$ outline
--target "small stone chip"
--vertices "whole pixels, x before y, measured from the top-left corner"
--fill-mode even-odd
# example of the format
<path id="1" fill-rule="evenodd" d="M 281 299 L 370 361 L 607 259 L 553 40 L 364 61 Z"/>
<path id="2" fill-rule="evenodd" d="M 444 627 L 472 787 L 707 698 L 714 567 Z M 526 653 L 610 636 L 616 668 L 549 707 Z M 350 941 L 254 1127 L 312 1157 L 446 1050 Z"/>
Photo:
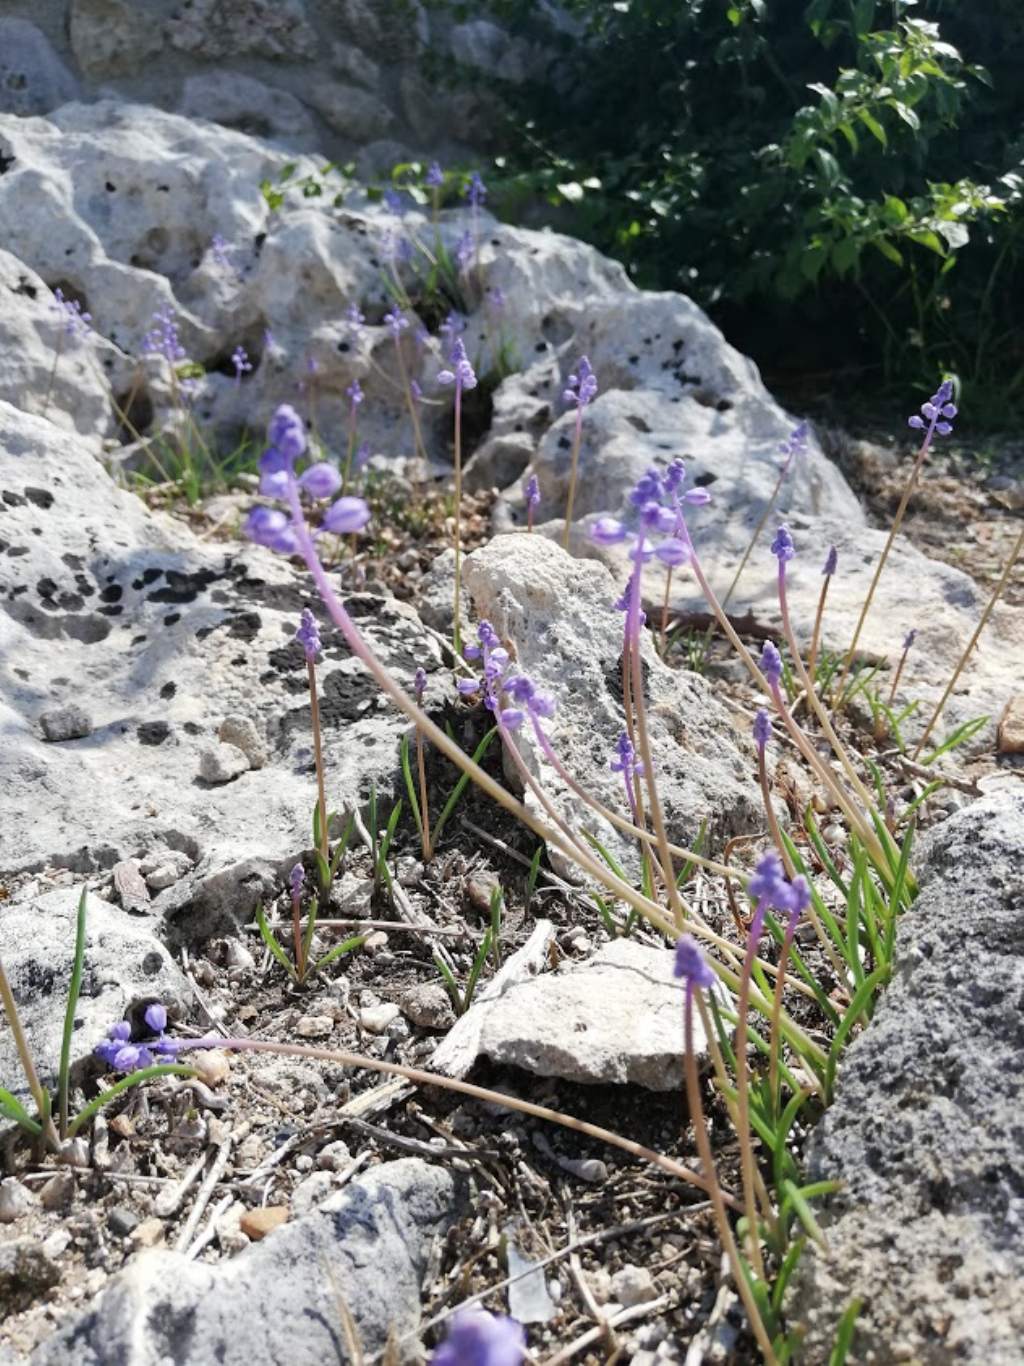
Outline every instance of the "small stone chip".
<path id="1" fill-rule="evenodd" d="M 139 870 L 138 864 L 133 860 L 125 860 L 114 865 L 112 873 L 115 890 L 123 908 L 130 913 L 144 913 L 150 911 L 151 899 L 149 889 Z"/>
<path id="2" fill-rule="evenodd" d="M 330 1015 L 308 1015 L 300 1017 L 295 1026 L 296 1033 L 302 1038 L 324 1038 L 330 1036 L 334 1029 L 334 1021 Z"/>
<path id="3" fill-rule="evenodd" d="M 289 1217 L 289 1209 L 285 1206 L 267 1206 L 247 1211 L 242 1215 L 239 1225 L 241 1231 L 252 1241 L 259 1241 L 275 1229 L 287 1221 Z"/>
<path id="4" fill-rule="evenodd" d="M 56 743 L 86 737 L 92 733 L 93 725 L 90 715 L 80 706 L 72 705 L 67 707 L 50 710 L 41 714 L 39 720 L 45 741 Z"/>
<path id="5" fill-rule="evenodd" d="M 1024 753 L 1024 695 L 1018 694 L 1010 698 L 1000 720 L 998 730 L 998 753 L 1003 754 L 1011 754 Z"/>
<path id="6" fill-rule="evenodd" d="M 210 785 L 221 785 L 231 782 L 249 770 L 251 764 L 243 751 L 233 744 L 220 742 L 215 745 L 205 747 L 201 752 L 199 762 L 199 778 Z"/>

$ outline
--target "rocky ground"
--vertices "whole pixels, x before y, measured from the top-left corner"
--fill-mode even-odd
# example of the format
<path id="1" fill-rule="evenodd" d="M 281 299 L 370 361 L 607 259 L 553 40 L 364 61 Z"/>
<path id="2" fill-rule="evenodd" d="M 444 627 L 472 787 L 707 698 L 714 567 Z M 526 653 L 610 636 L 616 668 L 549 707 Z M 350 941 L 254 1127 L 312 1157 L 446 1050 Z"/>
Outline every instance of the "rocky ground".
<path id="1" fill-rule="evenodd" d="M 615 938 L 572 873 L 553 856 L 530 874 L 537 840 L 471 789 L 457 805 L 434 858 L 422 859 L 397 758 L 410 727 L 378 694 L 295 565 L 239 539 L 258 435 L 278 402 L 296 402 L 336 456 L 344 456 L 349 385 L 361 383 L 374 522 L 331 573 L 371 645 L 404 687 L 425 667 L 427 712 L 471 752 L 487 734 L 488 713 L 457 695 L 452 679 L 450 393 L 439 386 L 445 314 L 458 307 L 482 382 L 467 413 L 466 619 L 489 618 L 560 705 L 554 735 L 567 766 L 611 805 L 619 792 L 606 764 L 620 726 L 621 562 L 592 546 L 586 529 L 600 513 L 617 513 L 638 475 L 680 453 L 714 502 L 693 515 L 694 540 L 721 592 L 777 479 L 778 445 L 794 424 L 747 362 L 684 297 L 636 291 L 619 268 L 570 238 L 510 228 L 460 209 L 398 217 L 349 184 L 341 208 L 295 196 L 273 208 L 258 187 L 278 177 L 287 154 L 240 132 L 106 100 L 34 119 L 0 115 L 0 607 L 0 949 L 46 1084 L 56 1071 L 79 890 L 89 887 L 86 974 L 72 1042 L 77 1100 L 93 1094 L 103 1070 L 91 1051 L 113 1022 L 162 1001 L 176 1035 L 287 1039 L 457 1075 L 618 1131 L 692 1167 L 697 1161 L 680 1098 L 681 997 L 663 941 L 643 929 Z M 613 1147 L 491 1105 L 330 1062 L 215 1049 L 196 1054 L 199 1078 L 167 1077 L 127 1096 L 54 1163 L 7 1136 L 0 1196 L 0 1339 L 17 1360 L 307 1362 L 429 1351 L 455 1307 L 473 1297 L 526 1323 L 535 1361 L 754 1361 L 707 1205 L 687 1186 Z M 900 976 L 844 1066 L 839 1099 L 817 1133 L 797 1136 L 811 1170 L 848 1182 L 821 1216 L 835 1256 L 808 1261 L 791 1315 L 808 1328 L 808 1363 L 824 1362 L 838 1307 L 856 1293 L 869 1300 L 854 1361 L 1011 1362 L 1020 1333 L 1005 1294 L 1022 1276 L 1011 1080 L 1019 1071 L 1020 781 L 1021 567 L 951 702 L 947 726 L 987 714 L 972 742 L 939 765 L 946 782 L 922 807 L 921 898 L 907 920 Z M 862 643 L 890 680 L 904 633 L 919 630 L 897 692 L 912 741 L 967 639 L 1019 520 L 1019 466 L 1010 447 L 979 477 L 967 435 L 928 470 Z M 643 647 L 653 746 L 671 838 L 748 867 L 766 839 L 750 726 L 757 700 L 723 647 L 694 652 L 705 623 L 690 577 L 678 573 L 670 601 L 674 648 Z M 823 642 L 833 651 L 847 642 L 910 454 L 896 413 L 897 445 L 822 428 L 782 489 L 779 506 L 797 540 L 793 611 L 807 635 L 829 544 L 840 549 Z M 293 635 L 304 606 L 320 614 L 325 649 L 317 672 L 331 808 L 360 817 L 315 944 L 324 951 L 357 930 L 363 942 L 301 988 L 289 982 L 253 926 L 258 905 L 288 934 L 287 876 L 297 860 L 314 876 L 309 824 L 315 789 L 306 664 Z M 164 432 L 182 427 L 174 373 L 142 347 L 154 310 L 170 305 L 201 375 L 191 404 L 216 459 L 196 455 L 202 488 L 166 478 Z M 571 556 L 559 547 L 574 418 L 559 397 L 581 352 L 592 358 L 601 392 L 587 413 Z M 856 706 L 841 723 L 850 745 L 879 764 L 898 812 L 931 778 Z M 809 800 L 841 862 L 842 824 L 781 744 L 771 771 L 778 814 L 796 831 Z M 752 643 L 778 631 L 773 562 L 762 546 L 741 578 L 730 609 Z M 723 936 L 742 942 L 742 914 L 723 880 L 691 868 L 683 891 Z M 498 890 L 503 921 L 470 1010 L 457 1020 L 436 960 L 465 988 Z M 629 863 L 629 847 L 545 769 L 554 808 Z M 453 251 L 466 230 L 475 235 L 473 264 L 439 289 L 414 244 Z M 738 1148 L 709 1085 L 710 1132 L 723 1183 L 735 1182 Z M 384 878 L 374 870 L 371 790 L 381 827 L 404 799 Z M 93 316 L 89 334 L 63 339 L 55 286 Z M 419 378 L 424 451 L 417 459 L 402 391 L 403 373 Z M 429 753 L 430 807 L 439 812 L 457 780 L 451 764 Z M 382 318 L 399 288 L 414 322 L 397 348 Z M 25 1098 L 10 1032 L 0 1033 L 2 1084 Z M 525 534 L 522 478 L 540 481 L 537 532 Z M 413 259 L 388 262 L 386 233 L 414 242 Z M 515 785 L 495 746 L 483 761 L 493 777 Z M 254 368 L 236 378 L 227 358 L 242 343 Z M 230 245 L 227 266 L 209 250 L 215 232 Z M 647 583 L 652 618 L 661 604 L 662 578 Z M 541 756 L 522 739 L 521 761 L 542 772 Z M 808 1029 L 823 1022 L 798 998 Z"/>

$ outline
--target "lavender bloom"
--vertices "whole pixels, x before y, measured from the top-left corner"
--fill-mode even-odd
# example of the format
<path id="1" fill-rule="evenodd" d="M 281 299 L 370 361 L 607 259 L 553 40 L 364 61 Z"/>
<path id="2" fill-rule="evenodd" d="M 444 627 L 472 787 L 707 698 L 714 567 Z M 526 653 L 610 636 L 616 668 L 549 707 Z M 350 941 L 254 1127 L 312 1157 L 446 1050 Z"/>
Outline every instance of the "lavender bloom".
<path id="1" fill-rule="evenodd" d="M 781 655 L 773 642 L 766 640 L 763 645 L 759 663 L 761 670 L 772 689 L 777 689 L 781 681 L 783 670 Z"/>
<path id="2" fill-rule="evenodd" d="M 349 397 L 351 406 L 353 410 L 363 403 L 364 399 L 364 393 L 357 378 L 346 389 L 346 395 Z"/>
<path id="3" fill-rule="evenodd" d="M 444 173 L 439 163 L 435 160 L 430 163 L 425 178 L 425 184 L 431 188 L 440 188 L 444 183 Z"/>
<path id="4" fill-rule="evenodd" d="M 296 863 L 291 870 L 289 876 L 289 885 L 291 896 L 293 900 L 301 897 L 305 879 L 304 869 L 301 863 Z"/>
<path id="5" fill-rule="evenodd" d="M 788 909 L 790 897 L 790 889 L 785 877 L 783 866 L 779 857 L 773 850 L 764 854 L 757 863 L 755 872 L 748 882 L 747 889 L 748 895 L 766 906 L 773 905 L 780 909 Z"/>
<path id="6" fill-rule="evenodd" d="M 312 498 L 319 500 L 331 497 L 341 489 L 342 479 L 338 471 L 331 463 L 319 462 L 308 467 L 299 478 L 300 487 Z"/>
<path id="7" fill-rule="evenodd" d="M 837 571 L 838 556 L 836 547 L 834 545 L 830 547 L 822 572 L 823 577 L 832 577 Z"/>
<path id="8" fill-rule="evenodd" d="M 363 529 L 369 520 L 370 516 L 369 508 L 363 499 L 350 496 L 344 496 L 331 505 L 323 519 L 323 528 L 332 533 L 341 535 L 354 533 Z"/>
<path id="9" fill-rule="evenodd" d="M 307 445 L 304 423 L 293 407 L 284 403 L 277 408 L 268 428 L 268 440 L 270 445 L 286 461 L 290 463 L 299 458 L 305 453 Z"/>
<path id="10" fill-rule="evenodd" d="M 83 311 L 79 300 L 65 298 L 62 289 L 58 287 L 53 291 L 54 297 L 54 302 L 52 306 L 62 320 L 66 335 L 70 337 L 82 337 L 88 333 L 91 320 L 91 314 Z"/>
<path id="11" fill-rule="evenodd" d="M 415 671 L 413 685 L 415 698 L 417 705 L 422 706 L 427 682 L 427 675 L 425 670 L 422 666 L 418 666 Z"/>
<path id="12" fill-rule="evenodd" d="M 688 989 L 704 990 L 713 987 L 715 980 L 715 975 L 697 942 L 692 936 L 687 934 L 680 937 L 676 944 L 675 951 L 674 976 L 684 978 Z"/>
<path id="13" fill-rule="evenodd" d="M 232 248 L 223 236 L 218 232 L 213 235 L 210 245 L 211 254 L 216 265 L 222 268 L 230 268 L 231 264 L 229 254 Z"/>
<path id="14" fill-rule="evenodd" d="M 144 1013 L 144 1020 L 151 1032 L 158 1035 L 165 1031 L 167 1023 L 167 1013 L 163 1005 L 159 1003 L 154 1003 L 147 1007 Z"/>
<path id="15" fill-rule="evenodd" d="M 383 202 L 389 211 L 399 216 L 404 214 L 406 206 L 403 197 L 399 191 L 394 187 L 390 187 L 384 191 L 383 198 Z"/>
<path id="16" fill-rule="evenodd" d="M 280 553 L 295 554 L 298 548 L 296 539 L 288 518 L 284 513 L 276 509 L 260 506 L 252 509 L 248 515 L 244 527 L 245 536 L 256 543 Z"/>
<path id="17" fill-rule="evenodd" d="M 310 608 L 304 608 L 301 615 L 300 624 L 296 631 L 294 639 L 303 649 L 306 660 L 310 663 L 314 662 L 322 647 L 318 623 Z"/>
<path id="18" fill-rule="evenodd" d="M 808 423 L 804 421 L 794 428 L 787 439 L 779 443 L 778 449 L 780 454 L 786 457 L 786 466 L 794 457 L 798 457 L 806 453 L 808 442 Z"/>
<path id="19" fill-rule="evenodd" d="M 810 906 L 812 898 L 810 886 L 804 876 L 798 874 L 789 885 L 789 912 L 790 924 L 794 926 L 802 913 Z"/>
<path id="20" fill-rule="evenodd" d="M 186 352 L 181 343 L 174 309 L 169 305 L 165 305 L 153 314 L 154 327 L 143 338 L 143 349 L 145 354 L 162 355 L 172 366 L 186 358 Z"/>
<path id="21" fill-rule="evenodd" d="M 915 642 L 917 632 L 916 629 L 911 629 L 905 637 L 903 644 L 903 651 L 908 652 Z"/>
<path id="22" fill-rule="evenodd" d="M 503 647 L 492 625 L 486 620 L 479 623 L 477 633 L 479 644 L 466 646 L 463 652 L 467 659 L 482 658 L 482 678 L 458 679 L 457 688 L 461 696 L 471 696 L 482 691 L 484 705 L 495 714 L 505 727 L 513 729 L 520 725 L 528 714 L 537 719 L 554 715 L 556 705 L 553 698 L 539 690 L 533 680 L 525 675 L 510 675 L 510 653 Z M 517 706 L 503 708 L 501 702 L 502 694 L 507 691 Z"/>
<path id="23" fill-rule="evenodd" d="M 521 1325 L 512 1319 L 474 1308 L 461 1310 L 453 1316 L 447 1339 L 434 1353 L 431 1359 L 431 1366 L 520 1366 L 525 1356 L 525 1337 Z"/>
<path id="24" fill-rule="evenodd" d="M 232 354 L 231 359 L 236 371 L 236 385 L 240 384 L 243 372 L 252 372 L 253 366 L 243 346 L 239 345 Z"/>
<path id="25" fill-rule="evenodd" d="M 913 428 L 926 431 L 926 440 L 929 440 L 933 432 L 939 435 L 948 435 L 952 432 L 951 420 L 957 416 L 957 406 L 952 402 L 953 386 L 951 381 L 945 380 L 929 401 L 920 406 L 920 415 L 912 415 L 908 420 L 908 425 Z"/>
<path id="26" fill-rule="evenodd" d="M 455 384 L 457 391 L 470 390 L 476 387 L 477 379 L 472 366 L 468 359 L 464 344 L 458 336 L 451 347 L 450 360 L 452 368 L 440 371 L 437 377 L 437 382 L 445 386 Z"/>
<path id="27" fill-rule="evenodd" d="M 466 197 L 473 209 L 477 209 L 485 203 L 487 196 L 487 189 L 478 172 L 474 171 L 471 175 L 466 190 Z"/>
<path id="28" fill-rule="evenodd" d="M 771 544 L 771 552 L 779 561 L 781 566 L 796 556 L 795 546 L 788 528 L 783 525 L 778 528 L 776 535 Z"/>
<path id="29" fill-rule="evenodd" d="M 525 483 L 524 488 L 524 496 L 528 507 L 532 508 L 537 506 L 541 499 L 539 484 L 536 474 L 531 473 Z"/>
<path id="30" fill-rule="evenodd" d="M 383 319 L 384 323 L 389 329 L 396 342 L 400 340 L 402 331 L 409 327 L 409 322 L 399 307 L 395 306 Z"/>
<path id="31" fill-rule="evenodd" d="M 566 388 L 563 393 L 563 401 L 567 404 L 575 404 L 580 410 L 589 405 L 597 395 L 598 387 L 596 376 L 587 357 L 581 356 L 574 374 L 569 375 Z"/>
<path id="32" fill-rule="evenodd" d="M 474 255 L 474 244 L 472 234 L 467 228 L 462 234 L 457 241 L 454 254 L 457 266 L 460 272 L 466 270 Z"/>
<path id="33" fill-rule="evenodd" d="M 357 303 L 353 303 L 346 308 L 345 312 L 345 316 L 353 331 L 358 332 L 360 328 L 364 325 L 366 320 Z"/>
<path id="34" fill-rule="evenodd" d="M 686 469 L 685 462 L 680 458 L 676 458 L 669 464 L 663 479 L 664 491 L 670 495 L 677 493 L 685 481 L 686 475 Z"/>
<path id="35" fill-rule="evenodd" d="M 445 336 L 451 341 L 466 330 L 467 320 L 460 312 L 453 310 L 448 313 L 445 319 L 438 327 L 438 333 Z"/>
<path id="36" fill-rule="evenodd" d="M 758 708 L 753 725 L 753 736 L 758 749 L 763 753 L 771 736 L 771 722 L 766 709 Z"/>
<path id="37" fill-rule="evenodd" d="M 642 776 L 644 771 L 643 761 L 639 759 L 627 731 L 622 731 L 616 743 L 615 753 L 609 761 L 609 767 L 612 771 L 622 773 L 625 781 L 630 785 L 634 776 Z"/>

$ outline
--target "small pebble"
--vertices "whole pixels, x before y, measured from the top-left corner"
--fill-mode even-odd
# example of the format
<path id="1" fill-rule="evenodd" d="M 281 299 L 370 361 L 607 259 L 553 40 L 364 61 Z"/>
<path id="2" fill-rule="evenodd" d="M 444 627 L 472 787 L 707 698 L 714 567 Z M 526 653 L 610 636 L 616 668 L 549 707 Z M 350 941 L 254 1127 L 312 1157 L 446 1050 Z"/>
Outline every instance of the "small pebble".
<path id="1" fill-rule="evenodd" d="M 109 1211 L 107 1218 L 107 1225 L 113 1235 L 120 1238 L 128 1237 L 140 1224 L 140 1217 L 132 1210 L 122 1206 L 116 1206 Z"/>
<path id="2" fill-rule="evenodd" d="M 5 1224 L 12 1223 L 26 1214 L 37 1204 L 36 1198 L 31 1191 L 15 1178 L 11 1177 L 0 1182 L 0 1223 Z"/>
<path id="3" fill-rule="evenodd" d="M 191 1060 L 191 1064 L 195 1069 L 201 1081 L 208 1086 L 215 1087 L 221 1084 L 230 1076 L 231 1068 L 228 1056 L 223 1050 L 198 1050 Z"/>
<path id="4" fill-rule="evenodd" d="M 268 1206 L 246 1211 L 242 1216 L 239 1223 L 240 1230 L 252 1241 L 259 1241 L 289 1219 L 289 1209 L 284 1206 Z"/>
<path id="5" fill-rule="evenodd" d="M 255 724 L 246 717 L 238 715 L 230 715 L 223 720 L 218 732 L 218 737 L 221 741 L 238 748 L 245 756 L 251 769 L 258 769 L 264 767 L 268 759 L 267 747 L 261 738 Z"/>
<path id="6" fill-rule="evenodd" d="M 248 970 L 255 968 L 256 961 L 253 955 L 246 946 L 236 939 L 228 939 L 225 946 L 225 963 L 230 968 L 238 968 Z"/>
<path id="7" fill-rule="evenodd" d="M 56 1260 L 71 1246 L 72 1238 L 70 1231 L 64 1227 L 59 1227 L 46 1238 L 42 1244 L 43 1255 L 52 1260 Z"/>
<path id="8" fill-rule="evenodd" d="M 155 1217 L 149 1217 L 141 1222 L 134 1228 L 129 1236 L 133 1245 L 139 1248 L 151 1248 L 164 1240 L 164 1226 L 162 1221 Z"/>
<path id="9" fill-rule="evenodd" d="M 385 1002 L 378 1005 L 362 1008 L 358 1015 L 358 1021 L 361 1028 L 372 1034 L 381 1034 L 385 1032 L 390 1024 L 400 1016 L 400 1010 L 397 1004 Z"/>
<path id="10" fill-rule="evenodd" d="M 295 1026 L 295 1031 L 301 1038 L 325 1038 L 330 1036 L 334 1029 L 334 1021 L 330 1015 L 307 1015 L 299 1018 Z"/>
<path id="11" fill-rule="evenodd" d="M 417 1027 L 440 1031 L 447 1031 L 455 1023 L 455 1013 L 448 993 L 440 983 L 426 982 L 411 987 L 401 996 L 400 1007 L 407 1018 Z"/>
<path id="12" fill-rule="evenodd" d="M 612 1275 L 610 1286 L 612 1297 L 627 1308 L 658 1298 L 659 1292 L 650 1270 L 627 1263 Z"/>
<path id="13" fill-rule="evenodd" d="M 250 766 L 248 758 L 237 746 L 220 742 L 215 746 L 205 746 L 200 754 L 199 767 L 199 779 L 210 785 L 223 785 L 236 779 L 249 770 Z"/>
<path id="14" fill-rule="evenodd" d="M 149 889 L 139 870 L 138 864 L 133 860 L 124 860 L 114 865 L 112 872 L 115 891 L 123 909 L 131 913 L 145 913 L 149 911 L 151 900 Z"/>
<path id="15" fill-rule="evenodd" d="M 88 1139 L 77 1137 L 63 1143 L 57 1160 L 62 1165 L 80 1168 L 87 1168 L 90 1164 Z"/>
<path id="16" fill-rule="evenodd" d="M 500 887 L 500 880 L 493 874 L 486 874 L 478 873 L 468 879 L 466 890 L 471 905 L 480 912 L 489 915 L 493 890 Z"/>
<path id="17" fill-rule="evenodd" d="M 72 705 L 67 707 L 54 709 L 42 713 L 39 719 L 44 738 L 49 742 L 56 743 L 86 737 L 92 733 L 93 725 L 90 715 L 80 706 Z"/>
<path id="18" fill-rule="evenodd" d="M 182 851 L 165 851 L 154 866 L 152 857 L 140 866 L 140 871 L 144 875 L 147 887 L 152 891 L 160 891 L 172 886 L 188 873 L 193 865 L 192 859 Z M 153 865 L 146 871 L 146 863 Z"/>
<path id="19" fill-rule="evenodd" d="M 39 1193 L 40 1200 L 44 1209 L 54 1211 L 62 1208 L 71 1200 L 75 1187 L 75 1179 L 73 1173 L 69 1170 L 63 1170 L 56 1173 L 45 1182 Z"/>
<path id="20" fill-rule="evenodd" d="M 362 951 L 372 957 L 376 956 L 383 950 L 387 948 L 389 940 L 385 931 L 377 930 L 367 935 L 363 942 Z"/>
<path id="21" fill-rule="evenodd" d="M 329 1171 L 341 1171 L 346 1169 L 352 1162 L 351 1152 L 347 1144 L 342 1140 L 335 1140 L 320 1150 L 316 1158 L 316 1165 L 323 1170 Z"/>

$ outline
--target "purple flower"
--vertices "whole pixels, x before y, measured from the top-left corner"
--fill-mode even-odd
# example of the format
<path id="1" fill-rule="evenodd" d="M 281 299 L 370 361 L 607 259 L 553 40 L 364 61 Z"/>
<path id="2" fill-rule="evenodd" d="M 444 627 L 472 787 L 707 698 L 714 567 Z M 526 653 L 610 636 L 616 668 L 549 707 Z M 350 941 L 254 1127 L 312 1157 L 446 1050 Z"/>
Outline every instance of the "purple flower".
<path id="1" fill-rule="evenodd" d="M 342 480 L 338 471 L 331 463 L 319 462 L 308 467 L 299 478 L 299 485 L 313 499 L 323 499 L 331 497 L 341 488 Z"/>
<path id="2" fill-rule="evenodd" d="M 772 641 L 766 640 L 763 645 L 759 663 L 762 672 L 773 690 L 779 687 L 782 677 L 783 669 L 781 655 Z"/>
<path id="3" fill-rule="evenodd" d="M 916 629 L 912 629 L 907 634 L 903 643 L 903 651 L 906 652 L 910 650 L 915 641 L 917 632 Z"/>
<path id="4" fill-rule="evenodd" d="M 323 528 L 332 533 L 342 535 L 349 534 L 362 530 L 370 519 L 370 510 L 365 501 L 359 497 L 343 496 L 330 506 L 323 520 Z"/>
<path id="5" fill-rule="evenodd" d="M 445 336 L 451 341 L 466 330 L 467 320 L 460 312 L 453 310 L 448 313 L 445 319 L 438 327 L 438 333 Z"/>
<path id="6" fill-rule="evenodd" d="M 158 1035 L 165 1031 L 167 1023 L 167 1013 L 163 1005 L 159 1003 L 154 1003 L 147 1007 L 144 1013 L 144 1020 L 151 1032 Z"/>
<path id="7" fill-rule="evenodd" d="M 915 414 L 908 419 L 908 425 L 919 430 L 926 430 L 925 441 L 929 440 L 933 432 L 939 435 L 948 435 L 952 432 L 951 420 L 957 416 L 957 406 L 952 402 L 953 386 L 951 381 L 945 380 L 930 400 L 922 405 L 920 411 L 921 417 Z"/>
<path id="8" fill-rule="evenodd" d="M 353 303 L 346 308 L 345 312 L 345 316 L 352 329 L 357 332 L 364 325 L 366 320 L 357 303 Z"/>
<path id="9" fill-rule="evenodd" d="M 403 215 L 405 211 L 406 205 L 402 195 L 399 190 L 393 187 L 389 187 L 384 191 L 383 198 L 383 202 L 389 211 L 399 216 Z"/>
<path id="10" fill-rule="evenodd" d="M 609 767 L 612 771 L 622 773 L 626 782 L 631 784 L 634 776 L 642 776 L 644 771 L 643 761 L 638 756 L 626 730 L 620 733 L 613 756 L 609 761 Z"/>
<path id="11" fill-rule="evenodd" d="M 568 377 L 566 388 L 563 393 L 563 401 L 568 404 L 575 404 L 580 410 L 589 405 L 597 395 L 598 387 L 596 376 L 587 357 L 582 355 L 577 364 L 576 371 Z"/>
<path id="12" fill-rule="evenodd" d="M 536 474 L 531 473 L 526 480 L 524 487 L 524 496 L 528 507 L 532 508 L 538 505 L 541 499 L 539 484 Z"/>
<path id="13" fill-rule="evenodd" d="M 793 429 L 788 438 L 779 443 L 778 451 L 786 458 L 786 465 L 794 458 L 806 454 L 808 441 L 808 425 L 806 421 L 802 421 Z"/>
<path id="14" fill-rule="evenodd" d="M 451 369 L 441 370 L 437 376 L 438 383 L 446 386 L 454 384 L 459 392 L 476 388 L 477 379 L 472 366 L 468 359 L 464 344 L 457 336 L 452 346 L 450 356 Z"/>
<path id="15" fill-rule="evenodd" d="M 239 345 L 232 354 L 231 359 L 236 371 L 236 384 L 239 384 L 243 373 L 252 371 L 253 366 L 250 361 L 247 353 L 243 347 Z"/>
<path id="16" fill-rule="evenodd" d="M 833 544 L 830 548 L 822 570 L 823 577 L 832 577 L 837 571 L 838 556 L 836 547 Z"/>
<path id="17" fill-rule="evenodd" d="M 474 256 L 474 243 L 471 231 L 467 228 L 461 235 L 457 241 L 454 254 L 457 266 L 460 271 L 464 271 Z"/>
<path id="18" fill-rule="evenodd" d="M 160 355 L 170 364 L 174 365 L 186 358 L 186 352 L 181 343 L 174 309 L 168 303 L 153 314 L 154 327 L 143 338 L 143 350 L 145 354 Z"/>
<path id="19" fill-rule="evenodd" d="M 300 861 L 294 865 L 290 872 L 288 881 L 291 895 L 293 900 L 301 897 L 305 879 L 305 875 L 303 866 Z"/>
<path id="20" fill-rule="evenodd" d="M 791 925 L 795 925 L 800 916 L 811 904 L 812 896 L 810 887 L 805 877 L 799 875 L 794 878 L 789 887 L 789 904 L 788 908 Z"/>
<path id="21" fill-rule="evenodd" d="M 676 944 L 675 951 L 674 976 L 685 979 L 688 988 L 699 990 L 708 989 L 714 985 L 715 975 L 697 942 L 691 935 L 686 934 L 680 937 Z"/>
<path id="22" fill-rule="evenodd" d="M 321 649 L 321 639 L 318 624 L 310 608 L 304 608 L 301 615 L 300 624 L 295 633 L 295 640 L 302 647 L 307 661 L 313 663 Z"/>
<path id="23" fill-rule="evenodd" d="M 478 171 L 472 171 L 466 190 L 466 197 L 472 208 L 476 209 L 483 205 L 487 197 L 487 189 Z"/>
<path id="24" fill-rule="evenodd" d="M 282 404 L 276 410 L 268 428 L 268 444 L 290 463 L 299 458 L 305 453 L 307 445 L 304 423 L 294 408 L 286 404 Z"/>
<path id="25" fill-rule="evenodd" d="M 427 682 L 427 675 L 425 669 L 421 666 L 417 666 L 414 676 L 413 686 L 415 698 L 417 705 L 422 706 Z"/>
<path id="26" fill-rule="evenodd" d="M 399 307 L 395 306 L 392 310 L 384 316 L 383 322 L 389 329 L 396 342 L 400 339 L 402 331 L 409 327 L 409 322 Z"/>
<path id="27" fill-rule="evenodd" d="M 669 465 L 665 473 L 663 481 L 665 492 L 671 495 L 677 493 L 685 481 L 686 475 L 685 462 L 680 458 L 676 458 Z"/>
<path id="28" fill-rule="evenodd" d="M 549 695 L 540 691 L 533 679 L 526 675 L 518 675 L 506 681 L 505 688 L 514 701 L 527 708 L 529 712 L 538 717 L 549 718 L 555 714 L 557 705 L 555 699 Z"/>
<path id="29" fill-rule="evenodd" d="M 444 173 L 439 163 L 435 160 L 430 163 L 425 178 L 425 184 L 431 188 L 440 188 L 444 183 Z"/>
<path id="30" fill-rule="evenodd" d="M 364 400 L 364 394 L 357 378 L 346 389 L 346 394 L 349 398 L 353 409 L 357 408 Z"/>
<path id="31" fill-rule="evenodd" d="M 409 385 L 410 395 L 415 404 L 421 402 L 423 398 L 423 390 L 419 383 L 416 379 L 410 379 Z"/>
<path id="32" fill-rule="evenodd" d="M 763 752 L 771 736 L 771 722 L 766 709 L 758 708 L 753 725 L 753 734 L 755 742 L 761 752 Z"/>
<path id="33" fill-rule="evenodd" d="M 780 561 L 780 566 L 796 556 L 795 546 L 787 526 L 783 525 L 778 528 L 776 535 L 771 544 L 771 552 Z"/>
<path id="34" fill-rule="evenodd" d="M 250 510 L 244 526 L 244 534 L 255 543 L 281 553 L 292 554 L 297 551 L 297 542 L 287 516 L 279 510 L 260 506 Z"/>
<path id="35" fill-rule="evenodd" d="M 494 311 L 500 313 L 504 311 L 506 304 L 506 298 L 503 290 L 498 286 L 492 286 L 487 291 L 487 296 Z"/>
<path id="36" fill-rule="evenodd" d="M 474 1308 L 459 1310 L 453 1317 L 447 1339 L 434 1353 L 431 1359 L 431 1366 L 521 1366 L 525 1355 L 525 1336 L 521 1325 L 513 1319 Z"/>
<path id="37" fill-rule="evenodd" d="M 88 333 L 91 320 L 91 314 L 82 310 L 81 304 L 78 300 L 65 298 L 62 289 L 58 286 L 54 291 L 54 304 L 52 305 L 63 322 L 66 335 L 70 337 L 81 337 Z"/>
<path id="38" fill-rule="evenodd" d="M 780 858 L 773 850 L 763 855 L 756 865 L 756 869 L 747 886 L 747 895 L 766 906 L 772 905 L 784 910 L 789 908 L 790 890 Z"/>

